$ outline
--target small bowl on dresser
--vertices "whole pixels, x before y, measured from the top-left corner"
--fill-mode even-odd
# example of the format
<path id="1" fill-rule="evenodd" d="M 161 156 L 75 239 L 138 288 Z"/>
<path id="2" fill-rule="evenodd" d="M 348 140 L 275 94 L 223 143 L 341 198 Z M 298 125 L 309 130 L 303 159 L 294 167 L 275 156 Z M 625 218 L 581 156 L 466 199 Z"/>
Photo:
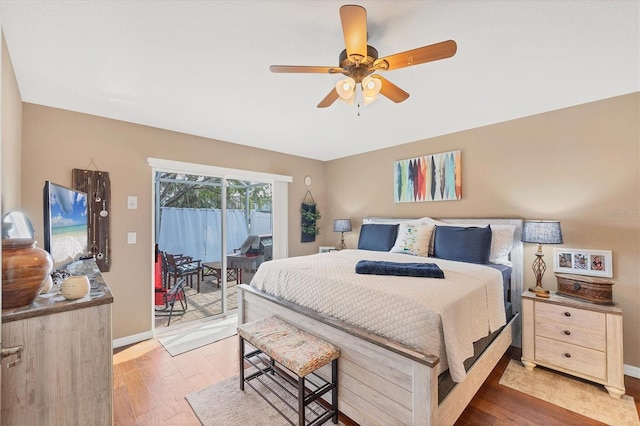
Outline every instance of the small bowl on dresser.
<path id="1" fill-rule="evenodd" d="M 90 281 L 86 275 L 79 276 L 71 276 L 65 279 L 62 283 L 60 290 L 62 294 L 66 299 L 71 300 L 79 299 L 85 297 L 89 293 L 90 289 Z"/>

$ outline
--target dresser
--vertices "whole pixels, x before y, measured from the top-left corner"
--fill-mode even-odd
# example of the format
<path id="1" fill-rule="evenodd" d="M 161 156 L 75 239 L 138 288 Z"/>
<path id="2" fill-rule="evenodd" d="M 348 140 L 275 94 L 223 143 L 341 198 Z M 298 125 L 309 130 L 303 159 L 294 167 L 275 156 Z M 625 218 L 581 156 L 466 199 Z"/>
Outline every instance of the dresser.
<path id="1" fill-rule="evenodd" d="M 30 306 L 2 310 L 2 330 L 3 348 L 22 347 L 21 356 L 12 355 L 2 360 L 1 393 L 1 425 L 111 425 L 113 421 L 112 406 L 113 393 L 111 311 L 113 297 L 93 259 L 70 263 L 66 270 L 72 275 L 87 275 L 91 283 L 90 293 L 81 299 L 69 300 L 58 294 L 39 295 Z"/>
<path id="2" fill-rule="evenodd" d="M 533 292 L 525 292 L 522 296 L 523 325 L 522 330 L 522 362 L 529 371 L 539 365 L 604 385 L 611 397 L 619 398 L 625 393 L 623 363 L 622 309 L 617 305 L 599 305 L 551 293 L 549 298 L 537 297 Z"/>

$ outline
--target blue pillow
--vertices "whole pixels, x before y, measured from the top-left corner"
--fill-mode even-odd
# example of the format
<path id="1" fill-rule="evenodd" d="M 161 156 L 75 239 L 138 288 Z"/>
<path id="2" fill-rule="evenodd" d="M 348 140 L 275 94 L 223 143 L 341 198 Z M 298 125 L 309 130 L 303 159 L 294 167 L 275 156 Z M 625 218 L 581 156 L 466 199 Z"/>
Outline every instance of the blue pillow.
<path id="1" fill-rule="evenodd" d="M 437 258 L 465 262 L 470 263 L 485 264 L 489 263 L 492 234 L 489 224 L 486 228 L 474 227 L 436 226 L 434 241 L 434 249 L 433 256 Z"/>
<path id="2" fill-rule="evenodd" d="M 397 237 L 398 228 L 398 224 L 363 224 L 360 231 L 358 245 L 358 249 L 377 251 L 390 251 L 394 245 Z"/>

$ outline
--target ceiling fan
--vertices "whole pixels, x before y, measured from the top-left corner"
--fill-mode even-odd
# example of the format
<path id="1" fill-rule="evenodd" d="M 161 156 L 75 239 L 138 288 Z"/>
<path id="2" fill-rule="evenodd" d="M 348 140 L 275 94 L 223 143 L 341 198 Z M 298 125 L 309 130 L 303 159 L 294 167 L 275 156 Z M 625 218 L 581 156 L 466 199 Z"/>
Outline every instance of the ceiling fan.
<path id="1" fill-rule="evenodd" d="M 367 20 L 366 9 L 357 5 L 345 5 L 340 8 L 340 14 L 346 49 L 339 54 L 339 66 L 335 67 L 327 66 L 300 66 L 274 65 L 270 66 L 270 70 L 275 73 L 315 73 L 344 74 L 346 78 L 339 81 L 329 93 L 316 107 L 325 108 L 333 104 L 338 98 L 352 104 L 356 97 L 360 97 L 364 105 L 374 101 L 379 93 L 397 103 L 404 101 L 409 97 L 408 93 L 380 75 L 374 73 L 378 71 L 388 71 L 451 57 L 456 54 L 457 46 L 455 41 L 450 40 L 379 58 L 377 50 L 367 44 Z"/>

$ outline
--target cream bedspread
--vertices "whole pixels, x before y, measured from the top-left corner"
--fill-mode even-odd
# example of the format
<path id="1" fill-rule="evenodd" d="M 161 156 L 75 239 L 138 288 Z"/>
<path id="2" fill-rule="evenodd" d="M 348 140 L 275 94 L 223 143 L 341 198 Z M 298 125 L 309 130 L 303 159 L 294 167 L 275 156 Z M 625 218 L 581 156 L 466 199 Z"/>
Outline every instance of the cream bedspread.
<path id="1" fill-rule="evenodd" d="M 251 286 L 290 301 L 366 329 L 374 333 L 412 347 L 423 353 L 437 355 L 440 359 L 437 369 L 438 374 L 448 368 L 454 381 L 459 382 L 465 379 L 464 360 L 473 355 L 473 342 L 506 324 L 501 272 L 487 266 L 393 253 L 357 250 L 333 252 L 263 262 L 251 282 Z M 360 260 L 383 260 L 395 262 L 420 262 L 437 263 L 445 274 L 445 279 L 367 275 L 355 274 L 355 265 Z"/>

